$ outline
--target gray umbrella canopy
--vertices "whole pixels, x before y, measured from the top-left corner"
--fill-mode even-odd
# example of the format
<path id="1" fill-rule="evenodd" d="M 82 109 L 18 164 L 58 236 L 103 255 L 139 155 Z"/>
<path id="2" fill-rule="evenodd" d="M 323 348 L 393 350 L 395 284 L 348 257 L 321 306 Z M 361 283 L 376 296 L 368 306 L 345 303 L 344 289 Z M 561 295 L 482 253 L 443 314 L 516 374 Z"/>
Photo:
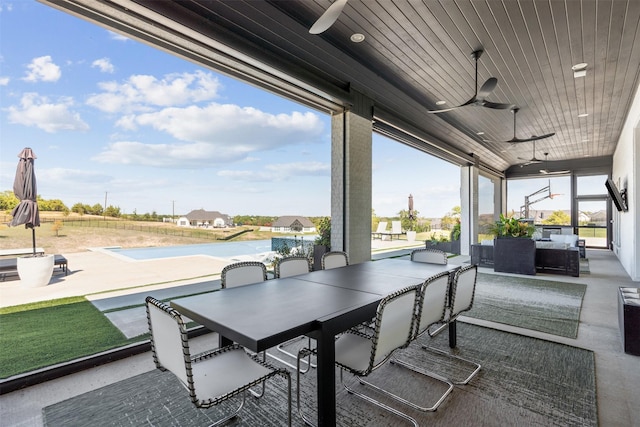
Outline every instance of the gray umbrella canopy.
<path id="1" fill-rule="evenodd" d="M 23 149 L 19 155 L 19 161 L 16 172 L 13 189 L 14 193 L 20 202 L 11 212 L 13 218 L 9 225 L 14 226 L 25 224 L 25 228 L 32 228 L 34 256 L 36 248 L 34 227 L 40 226 L 40 221 L 39 212 L 36 199 L 37 193 L 36 179 L 34 169 L 34 160 L 36 157 L 31 148 L 28 147 Z"/>

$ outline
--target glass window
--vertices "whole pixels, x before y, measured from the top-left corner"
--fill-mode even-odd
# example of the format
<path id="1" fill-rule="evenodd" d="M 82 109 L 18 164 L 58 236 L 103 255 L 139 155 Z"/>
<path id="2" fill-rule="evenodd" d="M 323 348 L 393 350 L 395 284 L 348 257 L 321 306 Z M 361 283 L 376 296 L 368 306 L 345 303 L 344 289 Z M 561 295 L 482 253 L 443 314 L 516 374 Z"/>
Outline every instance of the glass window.
<path id="1" fill-rule="evenodd" d="M 478 242 L 491 238 L 491 227 L 494 222 L 494 213 L 495 209 L 494 202 L 495 189 L 493 180 L 483 176 L 479 176 L 478 183 Z"/>
<path id="2" fill-rule="evenodd" d="M 536 224 L 571 225 L 571 184 L 570 177 L 558 177 L 554 178 L 543 178 L 512 180 L 507 181 L 507 211 L 508 215 L 520 218 L 532 218 Z"/>
<path id="3" fill-rule="evenodd" d="M 577 196 L 598 195 L 606 195 L 605 181 L 609 177 L 606 175 L 594 175 L 590 176 L 577 176 Z"/>

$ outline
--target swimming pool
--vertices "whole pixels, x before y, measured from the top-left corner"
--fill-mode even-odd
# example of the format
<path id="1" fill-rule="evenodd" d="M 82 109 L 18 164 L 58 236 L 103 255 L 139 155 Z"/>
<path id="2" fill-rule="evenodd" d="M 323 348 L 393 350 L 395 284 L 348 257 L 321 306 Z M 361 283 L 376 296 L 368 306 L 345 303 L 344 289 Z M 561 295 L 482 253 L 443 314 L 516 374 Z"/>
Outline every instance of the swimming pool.
<path id="1" fill-rule="evenodd" d="M 224 258 L 228 258 L 245 255 L 256 255 L 271 252 L 271 240 L 256 240 L 254 241 L 230 242 L 203 244 L 185 245 L 158 247 L 136 248 L 107 248 L 107 250 L 126 257 L 136 260 L 145 260 L 197 255 L 206 255 Z"/>

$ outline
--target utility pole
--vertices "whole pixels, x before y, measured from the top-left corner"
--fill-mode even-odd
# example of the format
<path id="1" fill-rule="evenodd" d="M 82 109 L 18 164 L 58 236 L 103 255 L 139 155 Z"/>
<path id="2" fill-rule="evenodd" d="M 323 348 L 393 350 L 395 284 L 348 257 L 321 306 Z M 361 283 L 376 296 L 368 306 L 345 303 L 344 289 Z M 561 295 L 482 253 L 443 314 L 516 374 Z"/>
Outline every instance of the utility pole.
<path id="1" fill-rule="evenodd" d="M 172 200 L 172 223 L 174 223 L 175 217 L 175 200 Z"/>

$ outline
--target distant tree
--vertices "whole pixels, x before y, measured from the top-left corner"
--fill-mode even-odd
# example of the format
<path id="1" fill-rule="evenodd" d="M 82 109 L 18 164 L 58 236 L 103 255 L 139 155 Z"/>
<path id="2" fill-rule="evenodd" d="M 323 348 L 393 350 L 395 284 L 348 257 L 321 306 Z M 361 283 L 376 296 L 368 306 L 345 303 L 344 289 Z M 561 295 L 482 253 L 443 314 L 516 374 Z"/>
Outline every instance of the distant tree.
<path id="1" fill-rule="evenodd" d="M 107 216 L 111 217 L 118 218 L 121 216 L 120 208 L 119 207 L 115 207 L 111 205 L 110 204 L 104 212 L 104 215 Z"/>
<path id="2" fill-rule="evenodd" d="M 19 203 L 18 199 L 12 191 L 5 191 L 0 194 L 0 209 L 5 211 L 14 209 Z"/>
<path id="3" fill-rule="evenodd" d="M 556 210 L 548 217 L 542 221 L 543 224 L 552 225 L 570 225 L 571 221 L 570 215 L 561 210 Z"/>
<path id="4" fill-rule="evenodd" d="M 97 203 L 90 207 L 90 211 L 88 213 L 92 214 L 93 215 L 102 215 L 103 213 L 104 208 L 103 207 L 100 203 Z"/>
<path id="5" fill-rule="evenodd" d="M 79 202 L 72 206 L 71 211 L 78 214 L 83 215 L 86 213 L 88 213 L 86 207 L 86 206 Z"/>

